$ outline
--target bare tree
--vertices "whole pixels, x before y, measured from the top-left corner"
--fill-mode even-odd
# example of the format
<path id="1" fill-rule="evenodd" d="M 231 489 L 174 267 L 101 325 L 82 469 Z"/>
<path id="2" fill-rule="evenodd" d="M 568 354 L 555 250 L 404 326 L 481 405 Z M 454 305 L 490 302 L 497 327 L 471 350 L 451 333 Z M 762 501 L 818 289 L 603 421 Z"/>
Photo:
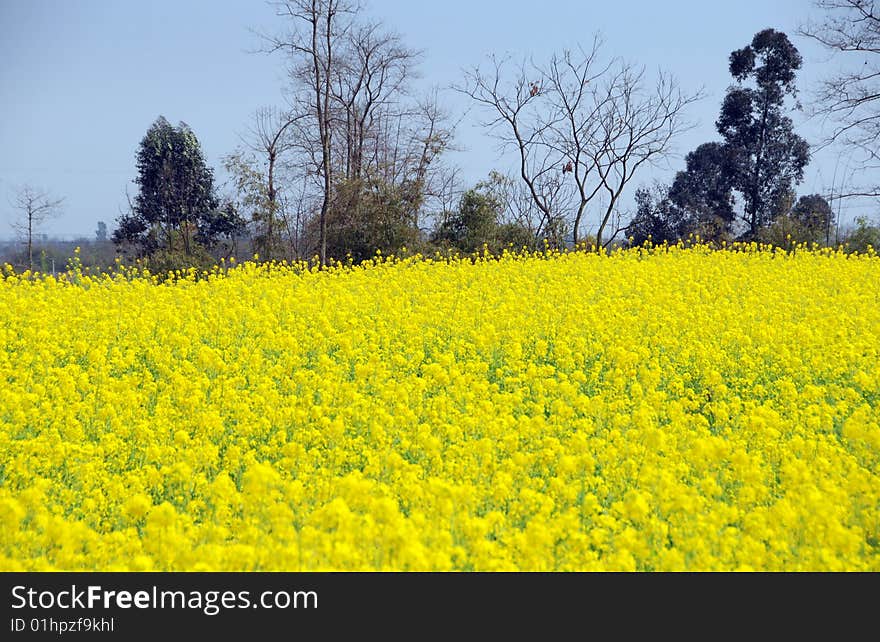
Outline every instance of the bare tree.
<path id="1" fill-rule="evenodd" d="M 457 208 L 463 191 L 461 184 L 460 168 L 454 166 L 441 168 L 435 175 L 431 186 L 426 191 L 426 196 L 431 202 L 428 208 L 430 220 L 422 223 L 428 223 L 420 228 L 420 232 L 426 236 L 434 229 L 438 228 L 453 215 Z"/>
<path id="2" fill-rule="evenodd" d="M 604 123 L 602 112 L 615 97 L 616 84 L 615 79 L 601 87 L 597 83 L 610 69 L 610 64 L 596 69 L 596 58 L 600 42 L 596 37 L 589 52 L 582 49 L 575 53 L 567 50 L 560 55 L 553 55 L 548 66 L 542 73 L 552 93 L 548 96 L 558 118 L 551 126 L 552 137 L 546 142 L 564 157 L 563 173 L 571 173 L 576 187 L 576 209 L 572 225 L 573 244 L 577 247 L 581 221 L 586 207 L 603 186 L 603 181 L 592 181 L 592 173 L 600 170 L 599 159 L 604 146 L 597 143 Z"/>
<path id="3" fill-rule="evenodd" d="M 465 73 L 467 85 L 456 85 L 454 89 L 469 96 L 492 115 L 481 123 L 498 139 L 502 151 L 514 149 L 518 157 L 518 175 L 526 186 L 534 204 L 540 214 L 536 229 L 538 235 L 544 232 L 562 206 L 570 197 L 570 190 L 565 190 L 560 172 L 563 168 L 561 153 L 546 143 L 549 131 L 560 119 L 558 114 L 547 112 L 542 100 L 540 81 L 540 70 L 523 62 L 514 70 L 512 81 L 505 80 L 512 61 L 490 56 L 491 69 L 488 73 L 477 67 Z"/>
<path id="4" fill-rule="evenodd" d="M 543 225 L 546 221 L 542 211 L 536 208 L 530 189 L 518 174 L 513 176 L 494 170 L 489 172 L 488 178 L 478 185 L 485 186 L 500 206 L 499 224 L 506 225 L 524 230 L 532 240 L 529 245 L 530 249 L 537 249 L 542 239 L 546 238 L 555 244 L 559 244 L 565 240 L 559 237 L 561 218 L 553 218 L 548 226 Z"/>
<path id="5" fill-rule="evenodd" d="M 28 185 L 24 185 L 16 189 L 11 203 L 14 208 L 20 212 L 19 218 L 12 223 L 12 227 L 23 237 L 27 247 L 28 268 L 33 271 L 33 239 L 42 224 L 48 219 L 60 215 L 60 208 L 63 202 L 64 198 L 53 198 L 48 191 Z"/>
<path id="6" fill-rule="evenodd" d="M 437 91 L 406 105 L 402 109 L 388 112 L 378 120 L 367 171 L 380 175 L 387 184 L 400 188 L 408 188 L 418 196 L 418 207 L 413 213 L 413 224 L 419 226 L 419 210 L 429 199 L 441 197 L 450 187 L 448 182 L 455 179 L 457 172 L 437 162 L 444 152 L 450 148 L 454 134 L 454 127 L 449 124 L 449 115 L 440 107 Z"/>
<path id="7" fill-rule="evenodd" d="M 295 91 L 294 100 L 306 108 L 317 134 L 320 150 L 318 173 L 322 180 L 322 196 L 320 214 L 320 264 L 326 264 L 326 221 L 333 181 L 331 159 L 333 127 L 333 72 L 336 61 L 335 57 L 341 48 L 352 26 L 352 18 L 358 7 L 347 0 L 290 0 L 275 3 L 278 15 L 290 19 L 293 24 L 292 31 L 283 36 L 266 37 L 270 52 L 281 51 L 288 53 L 291 59 L 290 77 L 300 91 Z"/>
<path id="8" fill-rule="evenodd" d="M 276 177 L 280 158 L 294 146 L 290 136 L 291 126 L 306 115 L 279 112 L 275 109 L 263 108 L 256 113 L 251 132 L 252 149 L 262 154 L 266 160 L 266 188 L 265 235 L 268 255 L 271 256 L 278 251 L 278 231 L 281 203 Z"/>
<path id="9" fill-rule="evenodd" d="M 684 94 L 671 76 L 660 72 L 653 84 L 646 80 L 644 70 L 618 59 L 605 63 L 598 62 L 600 40 L 596 37 L 590 49 L 566 50 L 552 57 L 546 67 L 524 62 L 508 74 L 509 61 L 492 59 L 492 70 L 486 74 L 477 68 L 467 73 L 468 85 L 456 87 L 488 110 L 493 116 L 484 123 L 502 143 L 502 149 L 514 148 L 517 153 L 519 174 L 540 213 L 538 233 L 544 233 L 555 220 L 564 219 L 570 224 L 573 244 L 579 243 L 582 219 L 589 204 L 602 194 L 596 237 L 596 249 L 608 246 L 623 228 L 619 226 L 605 239 L 606 228 L 614 222 L 620 198 L 626 186 L 641 166 L 659 162 L 669 153 L 673 138 L 689 126 L 683 120 L 685 107 L 701 98 L 701 93 Z"/>
<path id="10" fill-rule="evenodd" d="M 685 107 L 701 98 L 701 93 L 684 95 L 672 77 L 661 72 L 652 86 L 644 82 L 644 70 L 623 65 L 598 94 L 603 97 L 597 110 L 600 124 L 591 159 L 573 163 L 583 167 L 586 175 L 593 166 L 607 199 L 596 236 L 597 246 L 602 246 L 604 230 L 615 214 L 624 189 L 641 166 L 656 164 L 664 159 L 675 136 L 691 126 L 682 119 Z M 623 228 L 618 223 L 605 244 L 609 244 Z M 592 119 L 591 114 L 583 122 L 585 128 Z"/>
<path id="11" fill-rule="evenodd" d="M 282 232 L 289 227 L 284 220 L 286 216 L 282 185 L 287 181 L 279 180 L 279 173 L 288 167 L 284 161 L 296 145 L 295 126 L 298 122 L 307 118 L 307 114 L 279 110 L 275 108 L 264 107 L 255 112 L 253 120 L 246 133 L 240 136 L 242 145 L 237 151 L 224 159 L 226 169 L 233 175 L 236 188 L 243 206 L 250 210 L 250 217 L 256 229 L 255 241 L 260 254 L 268 258 L 277 258 L 284 254 L 281 239 Z"/>
<path id="12" fill-rule="evenodd" d="M 350 29 L 345 49 L 340 51 L 334 70 L 334 119 L 335 135 L 332 155 L 335 165 L 344 169 L 340 176 L 346 185 L 338 206 L 354 213 L 354 220 L 359 220 L 363 197 L 371 190 L 391 189 L 406 194 L 411 204 L 410 212 L 415 226 L 425 172 L 419 169 L 426 164 L 418 162 L 425 157 L 424 143 L 418 139 L 427 127 L 429 139 L 436 119 L 430 118 L 427 123 L 420 122 L 423 108 L 409 96 L 409 82 L 415 75 L 414 69 L 420 58 L 420 52 L 407 48 L 399 35 L 385 29 L 380 23 L 369 22 Z"/>
<path id="13" fill-rule="evenodd" d="M 808 22 L 799 29 L 799 33 L 818 42 L 832 52 L 845 54 L 844 58 L 853 64 L 818 84 L 812 114 L 832 126 L 823 143 L 825 147 L 833 143 L 841 143 L 851 150 L 858 150 L 861 157 L 857 159 L 863 172 L 880 169 L 880 55 L 880 15 L 873 0 L 818 0 L 814 5 L 827 12 L 824 20 Z M 880 197 L 880 184 L 876 183 L 843 191 L 835 199 L 859 196 Z"/>
<path id="14" fill-rule="evenodd" d="M 284 160 L 278 162 L 288 184 L 303 188 L 298 206 L 290 206 L 312 227 L 313 216 L 302 207 L 304 203 L 312 204 L 318 194 L 317 235 L 321 263 L 327 263 L 328 220 L 355 221 L 370 219 L 370 211 L 360 211 L 361 197 L 371 190 L 385 194 L 377 203 L 396 194 L 414 225 L 439 172 L 437 157 L 449 147 L 453 132 L 434 94 L 423 99 L 411 95 L 410 86 L 422 53 L 405 46 L 400 36 L 379 23 L 361 20 L 357 0 L 291 0 L 275 3 L 277 14 L 289 20 L 294 29 L 280 37 L 265 37 L 268 50 L 288 53 L 291 84 L 288 99 L 291 122 L 285 132 Z M 257 136 L 263 142 L 261 155 L 265 155 L 272 137 Z"/>
<path id="15" fill-rule="evenodd" d="M 407 94 L 409 80 L 414 75 L 413 68 L 418 61 L 421 53 L 405 47 L 399 35 L 385 30 L 380 23 L 372 22 L 349 31 L 346 49 L 337 59 L 338 63 L 333 70 L 334 90 L 333 97 L 342 114 L 337 119 L 344 145 L 341 150 L 346 179 L 356 179 L 360 177 L 364 168 L 364 152 L 370 138 L 374 138 L 376 119 L 390 111 L 400 110 L 402 100 Z"/>

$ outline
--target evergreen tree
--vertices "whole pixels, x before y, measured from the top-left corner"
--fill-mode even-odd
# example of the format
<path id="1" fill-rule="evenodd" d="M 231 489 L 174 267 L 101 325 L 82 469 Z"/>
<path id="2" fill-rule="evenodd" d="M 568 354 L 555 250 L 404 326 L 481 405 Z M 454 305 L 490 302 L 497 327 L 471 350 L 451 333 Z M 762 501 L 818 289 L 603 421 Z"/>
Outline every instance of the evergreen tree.
<path id="1" fill-rule="evenodd" d="M 796 95 L 795 73 L 802 65 L 801 55 L 784 33 L 768 28 L 755 35 L 750 45 L 731 53 L 729 69 L 738 84 L 728 89 L 716 126 L 724 141 L 732 173 L 733 187 L 742 194 L 747 238 L 753 238 L 761 227 L 768 225 L 779 215 L 778 206 L 795 185 L 802 180 L 804 168 L 809 160 L 809 147 L 806 141 L 794 132 L 792 120 L 783 113 L 785 97 Z M 749 80 L 754 82 L 753 88 L 742 84 Z"/>
<path id="2" fill-rule="evenodd" d="M 179 255 L 184 263 L 194 256 L 204 254 L 204 248 L 216 242 L 218 234 L 228 232 L 227 213 L 221 211 L 214 193 L 213 172 L 206 164 L 199 142 L 192 130 L 184 122 L 173 128 L 165 118 L 160 116 L 149 129 L 140 144 L 137 154 L 138 175 L 135 181 L 139 190 L 130 212 L 120 217 L 113 239 L 116 243 L 132 243 L 144 257 L 161 250 L 172 255 Z"/>
<path id="3" fill-rule="evenodd" d="M 714 241 L 724 240 L 730 235 L 731 227 L 735 219 L 733 188 L 733 168 L 728 150 L 722 143 L 713 142 L 703 144 L 686 156 L 686 169 L 677 174 L 669 191 L 669 199 L 679 212 L 680 219 L 677 230 L 683 236 L 698 234 L 705 240 Z"/>

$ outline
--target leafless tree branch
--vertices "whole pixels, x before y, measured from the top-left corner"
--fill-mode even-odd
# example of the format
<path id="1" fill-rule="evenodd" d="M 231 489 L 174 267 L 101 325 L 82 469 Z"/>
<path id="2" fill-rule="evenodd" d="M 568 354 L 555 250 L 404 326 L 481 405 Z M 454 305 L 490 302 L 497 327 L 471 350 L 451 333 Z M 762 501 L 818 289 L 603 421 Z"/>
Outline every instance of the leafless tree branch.
<path id="1" fill-rule="evenodd" d="M 612 218 L 622 193 L 640 167 L 660 161 L 669 152 L 673 138 L 691 126 L 684 119 L 685 108 L 702 97 L 702 92 L 684 93 L 674 78 L 661 72 L 652 84 L 646 79 L 644 70 L 616 58 L 602 63 L 599 58 L 601 40 L 597 35 L 589 49 L 565 50 L 553 56 L 545 67 L 525 62 L 514 66 L 509 59 L 490 58 L 488 70 L 477 68 L 466 72 L 466 83 L 454 88 L 470 97 L 488 116 L 482 123 L 500 142 L 503 150 L 515 150 L 518 158 L 519 174 L 541 216 L 538 234 L 554 219 L 564 218 L 570 222 L 573 244 L 578 245 L 582 219 L 588 206 L 601 193 L 608 202 L 598 213 L 596 247 L 602 247 L 604 233 Z"/>
<path id="2" fill-rule="evenodd" d="M 11 223 L 12 228 L 22 236 L 27 247 L 28 265 L 29 269 L 33 271 L 33 239 L 42 224 L 50 218 L 60 215 L 60 210 L 64 198 L 54 198 L 47 190 L 29 185 L 22 185 L 16 189 L 10 203 L 13 208 L 19 211 L 19 218 Z"/>

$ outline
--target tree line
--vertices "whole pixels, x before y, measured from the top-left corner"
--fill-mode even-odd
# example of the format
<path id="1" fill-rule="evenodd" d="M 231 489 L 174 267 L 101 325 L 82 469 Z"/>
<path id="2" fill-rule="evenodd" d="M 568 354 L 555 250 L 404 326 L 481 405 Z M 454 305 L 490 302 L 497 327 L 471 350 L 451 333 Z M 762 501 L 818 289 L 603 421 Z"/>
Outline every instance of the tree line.
<path id="1" fill-rule="evenodd" d="M 222 161 L 232 182 L 222 194 L 193 130 L 183 122 L 175 126 L 160 116 L 147 131 L 136 153 L 137 193 L 118 221 L 111 240 L 124 255 L 144 259 L 161 269 L 214 263 L 221 256 L 253 252 L 269 260 L 361 261 L 381 252 L 452 250 L 469 253 L 484 249 L 585 246 L 596 250 L 618 243 L 671 242 L 698 237 L 706 242 L 759 241 L 784 246 L 802 242 L 834 245 L 846 239 L 859 248 L 880 242 L 880 229 L 862 219 L 850 239 L 841 238 L 833 208 L 844 198 L 880 196 L 880 187 L 868 180 L 878 158 L 880 15 L 867 0 L 819 0 L 825 20 L 803 26 L 800 33 L 841 54 L 866 58 L 856 71 L 826 79 L 807 110 L 834 125 L 821 146 L 837 143 L 859 151 L 868 182 L 849 192 L 797 195 L 812 148 L 795 130 L 791 114 L 800 107 L 795 79 L 804 59 L 785 32 L 765 28 L 728 57 L 731 80 L 715 124 L 719 138 L 690 151 L 670 184 L 636 184 L 647 168 L 668 161 L 674 139 L 692 126 L 685 112 L 703 93 L 684 90 L 674 76 L 605 54 L 602 39 L 551 55 L 546 61 L 495 57 L 465 72 L 461 83 L 451 88 L 468 98 L 515 168 L 511 174 L 494 171 L 476 185 L 466 186 L 446 153 L 455 146 L 455 120 L 440 104 L 436 90 L 423 96 L 414 88 L 422 53 L 407 46 L 401 35 L 364 15 L 359 5 L 347 0 L 290 0 L 272 4 L 285 31 L 262 35 L 263 51 L 284 60 L 288 77 L 284 104 L 257 109 L 237 148 Z M 32 268 L 34 229 L 62 203 L 47 193 L 28 187 L 17 198 Z M 622 206 L 629 187 L 636 185 L 634 211 Z"/>

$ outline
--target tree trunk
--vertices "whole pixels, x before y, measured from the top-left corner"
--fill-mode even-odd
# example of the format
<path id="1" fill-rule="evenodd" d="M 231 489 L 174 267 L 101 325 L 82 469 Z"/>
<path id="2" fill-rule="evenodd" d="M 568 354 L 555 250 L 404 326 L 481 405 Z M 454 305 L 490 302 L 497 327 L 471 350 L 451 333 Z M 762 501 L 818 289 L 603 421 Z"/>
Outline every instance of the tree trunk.
<path id="1" fill-rule="evenodd" d="M 323 142 L 324 184 L 324 196 L 322 205 L 321 226 L 321 266 L 326 265 L 327 258 L 326 217 L 330 199 L 332 182 L 331 177 L 331 134 L 330 99 L 331 83 L 330 72 L 333 67 L 332 50 L 332 22 L 335 11 L 331 2 L 327 9 L 325 34 L 327 59 L 324 74 L 323 131 L 324 129 Z"/>
<path id="2" fill-rule="evenodd" d="M 269 155 L 267 196 L 268 200 L 267 215 L 267 230 L 266 247 L 267 259 L 274 259 L 274 237 L 275 231 L 274 226 L 276 205 L 275 200 L 276 194 L 274 186 L 274 167 L 276 159 L 276 155 L 274 151 L 270 151 Z"/>
<path id="3" fill-rule="evenodd" d="M 577 210 L 573 224 L 573 230 L 572 234 L 573 242 L 573 246 L 577 249 L 579 231 L 579 227 L 587 202 L 582 200 Z"/>
<path id="4" fill-rule="evenodd" d="M 752 211 L 750 217 L 750 234 L 753 240 L 756 235 L 759 227 L 758 222 L 760 186 L 760 174 L 763 163 L 763 154 L 765 146 L 767 123 L 769 108 L 768 100 L 765 98 L 762 114 L 761 125 L 758 150 L 756 152 L 756 159 L 751 188 L 752 200 Z"/>
<path id="5" fill-rule="evenodd" d="M 33 212 L 28 209 L 27 215 L 28 221 L 27 242 L 28 256 L 29 270 L 33 271 L 33 259 L 32 246 L 33 224 Z"/>
<path id="6" fill-rule="evenodd" d="M 318 29 L 319 21 L 317 12 L 314 8 L 311 19 L 312 27 L 312 33 L 311 52 L 313 65 L 316 115 L 317 119 L 322 148 L 323 196 L 319 220 L 319 258 L 321 266 L 326 265 L 327 244 L 326 235 L 326 221 L 329 204 L 331 188 L 330 161 L 331 163 L 329 102 L 330 84 L 329 72 L 332 64 L 332 21 L 334 13 L 332 3 L 327 10 L 325 34 L 327 53 L 326 66 L 322 73 L 318 42 Z"/>

